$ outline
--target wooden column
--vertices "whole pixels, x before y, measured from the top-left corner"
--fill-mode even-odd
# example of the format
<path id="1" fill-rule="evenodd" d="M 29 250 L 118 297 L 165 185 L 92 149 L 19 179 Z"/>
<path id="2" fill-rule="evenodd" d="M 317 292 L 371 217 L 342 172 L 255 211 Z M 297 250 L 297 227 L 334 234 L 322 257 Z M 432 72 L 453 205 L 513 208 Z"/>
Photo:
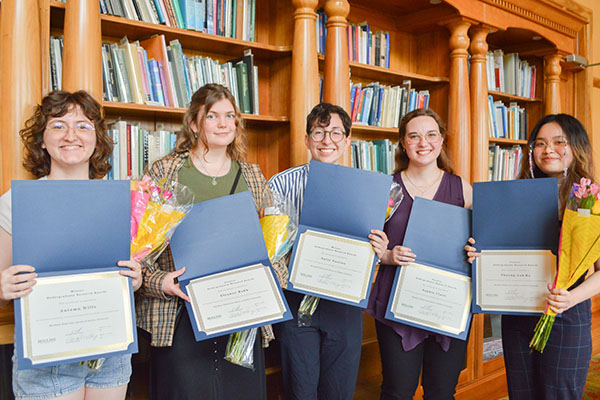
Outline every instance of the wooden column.
<path id="1" fill-rule="evenodd" d="M 470 99 L 468 77 L 468 68 L 467 64 L 469 43 L 468 30 L 471 24 L 464 20 L 458 19 L 446 24 L 451 33 L 450 40 L 450 55 L 451 59 L 450 70 L 448 120 L 448 141 L 450 157 L 454 165 L 455 173 L 466 179 L 470 178 L 470 148 L 471 144 L 470 133 Z"/>
<path id="2" fill-rule="evenodd" d="M 489 28 L 482 26 L 476 26 L 471 28 L 471 41 L 470 50 L 471 54 L 470 67 L 471 122 L 471 133 L 472 137 L 471 146 L 471 153 L 472 157 L 470 178 L 472 182 L 481 182 L 487 180 L 488 172 L 488 94 L 486 64 L 486 53 L 488 50 L 486 39 L 489 32 Z"/>
<path id="3" fill-rule="evenodd" d="M 347 16 L 349 13 L 350 7 L 347 0 L 326 0 L 324 8 L 327 18 L 327 31 L 324 80 L 323 85 L 323 101 L 341 106 L 349 114 L 351 113 L 350 106 L 349 75 L 347 33 Z M 351 158 L 350 151 L 346 151 L 341 161 L 344 166 L 350 166 L 351 162 Z"/>
<path id="4" fill-rule="evenodd" d="M 556 53 L 545 56 L 545 92 L 544 115 L 560 113 L 561 111 L 560 100 L 560 78 L 561 70 L 560 61 L 562 58 L 561 54 Z"/>
<path id="5" fill-rule="evenodd" d="M 0 95 L 2 102 L 0 111 L 1 191 L 3 193 L 8 190 L 12 179 L 26 179 L 31 177 L 23 168 L 21 162 L 21 143 L 18 133 L 41 100 L 41 65 L 39 15 L 38 0 L 3 0 L 2 5 L 2 12 L 0 18 L 0 76 L 2 80 Z M 0 344 L 12 343 L 14 329 L 11 303 L 4 307 L 0 308 Z"/>
<path id="6" fill-rule="evenodd" d="M 1 175 L 2 179 L 0 191 L 3 193 L 8 190 L 12 179 L 26 179 L 31 177 L 21 166 L 21 146 L 18 132 L 23 126 L 25 121 L 33 114 L 34 108 L 41 100 L 41 64 L 39 14 L 38 0 L 3 0 L 0 24 L 0 76 L 2 80 L 0 95 L 2 102 L 0 109 L 0 125 Z"/>
<path id="7" fill-rule="evenodd" d="M 349 81 L 348 49 L 347 46 L 347 17 L 350 8 L 347 0 L 327 0 L 324 7 L 328 19 L 326 24 L 327 29 L 323 97 L 323 101 L 342 106 L 348 113 L 350 106 Z"/>
<path id="8" fill-rule="evenodd" d="M 100 11 L 98 0 L 69 0 L 67 4 L 64 23 L 63 76 L 62 89 L 68 91 L 87 90 L 97 101 L 102 102 L 102 71 Z"/>
<path id="9" fill-rule="evenodd" d="M 306 121 L 306 117 L 310 111 L 319 102 L 319 87 L 315 24 L 317 16 L 314 10 L 318 5 L 318 0 L 291 0 L 295 8 L 294 17 L 294 30 L 291 73 L 290 114 L 290 148 L 291 156 L 290 161 L 292 166 L 299 165 L 308 161 L 308 152 L 304 143 Z"/>

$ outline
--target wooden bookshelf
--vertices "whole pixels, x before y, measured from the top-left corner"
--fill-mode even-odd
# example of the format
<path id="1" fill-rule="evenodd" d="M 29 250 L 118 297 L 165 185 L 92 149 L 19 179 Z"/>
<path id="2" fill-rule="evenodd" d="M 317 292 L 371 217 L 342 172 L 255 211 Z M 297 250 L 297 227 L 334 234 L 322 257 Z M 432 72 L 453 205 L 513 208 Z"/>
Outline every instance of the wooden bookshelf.
<path id="1" fill-rule="evenodd" d="M 514 101 L 526 103 L 542 103 L 543 99 L 538 97 L 534 98 L 531 98 L 513 95 L 506 93 L 496 91 L 488 90 L 488 93 L 496 99 L 510 102 Z"/>
<path id="2" fill-rule="evenodd" d="M 518 140 L 501 138 L 497 138 L 489 137 L 488 141 L 491 143 L 502 145 L 526 145 L 528 141 L 524 140 Z"/>

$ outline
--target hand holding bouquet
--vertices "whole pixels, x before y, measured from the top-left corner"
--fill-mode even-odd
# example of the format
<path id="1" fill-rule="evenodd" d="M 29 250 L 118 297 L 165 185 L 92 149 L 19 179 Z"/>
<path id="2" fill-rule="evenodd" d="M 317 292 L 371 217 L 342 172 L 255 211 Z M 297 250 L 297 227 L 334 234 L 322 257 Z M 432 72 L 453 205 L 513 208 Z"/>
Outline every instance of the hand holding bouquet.
<path id="1" fill-rule="evenodd" d="M 560 235 L 558 269 L 552 289 L 559 288 L 568 289 L 579 280 L 600 256 L 600 186 L 595 185 L 588 178 L 582 178 L 580 183 L 574 183 L 572 190 L 566 205 Z M 533 337 L 528 346 L 532 349 L 543 352 L 552 329 L 556 314 L 548 305 L 545 314 L 541 317 L 535 328 Z"/>
<path id="2" fill-rule="evenodd" d="M 170 239 L 175 229 L 191 209 L 193 205 L 194 196 L 190 189 L 173 181 L 167 188 L 166 179 L 159 183 L 153 181 L 149 176 L 145 175 L 141 180 L 131 180 L 131 257 L 137 261 L 144 259 L 149 262 L 153 262 L 167 246 Z"/>
<path id="3" fill-rule="evenodd" d="M 272 264 L 276 263 L 286 256 L 292 247 L 298 230 L 297 221 L 297 213 L 294 206 L 290 202 L 285 200 L 280 194 L 268 192 L 265 196 L 261 205 L 260 219 L 259 219 L 269 258 Z M 247 368 L 254 369 L 253 362 L 253 349 L 257 333 L 257 328 L 250 329 L 230 334 L 225 353 L 225 359 L 233 363 Z"/>

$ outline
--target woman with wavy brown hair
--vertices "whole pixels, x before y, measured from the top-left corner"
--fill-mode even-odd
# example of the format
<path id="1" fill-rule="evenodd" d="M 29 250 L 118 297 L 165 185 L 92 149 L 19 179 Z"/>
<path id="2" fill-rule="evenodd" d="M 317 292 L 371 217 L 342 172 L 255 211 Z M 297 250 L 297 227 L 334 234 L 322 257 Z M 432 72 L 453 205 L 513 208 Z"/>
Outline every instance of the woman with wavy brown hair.
<path id="1" fill-rule="evenodd" d="M 411 249 L 402 245 L 414 198 L 417 196 L 470 209 L 472 200 L 472 190 L 468 182 L 453 173 L 446 151 L 447 134 L 443 120 L 431 109 L 417 109 L 404 116 L 399 126 L 399 146 L 396 159 L 398 165 L 392 179 L 401 186 L 405 196 L 396 211 L 383 227 L 389 241 L 388 249 L 381 258 L 381 265 L 365 312 L 374 316 L 381 357 L 383 379 L 381 389 L 381 400 L 412 399 L 417 388 L 421 373 L 425 399 L 440 400 L 453 399 L 460 372 L 464 364 L 467 342 L 386 319 L 385 315 L 397 269 L 414 262 L 416 256 Z"/>
<path id="2" fill-rule="evenodd" d="M 41 103 L 20 132 L 24 149 L 24 168 L 37 178 L 46 180 L 85 180 L 102 178 L 111 168 L 108 160 L 114 145 L 107 133 L 101 106 L 85 91 L 74 92 L 54 91 L 43 98 Z M 15 357 L 13 357 L 13 391 L 16 399 L 45 399 L 49 398 L 72 399 L 124 399 L 131 372 L 131 354 L 106 357 L 99 368 L 90 370 L 87 363 L 73 363 L 52 367 L 18 370 Z M 12 265 L 12 233 L 11 196 L 9 191 L 0 198 L 0 307 L 10 300 L 25 296 L 35 289 L 35 267 L 28 265 Z M 130 268 L 119 272 L 123 275 L 132 277 L 134 291 L 141 286 L 141 267 L 136 261 L 119 261 L 117 265 Z"/>
<path id="3" fill-rule="evenodd" d="M 151 335 L 151 396 L 155 399 L 266 399 L 266 388 L 264 355 L 258 334 L 254 349 L 254 371 L 223 360 L 228 336 L 196 342 L 188 314 L 183 302 L 190 301 L 180 288 L 176 278 L 182 274 L 185 268 L 175 269 L 170 248 L 166 249 L 154 264 L 144 269 L 144 282 L 137 305 L 138 325 Z M 183 121 L 183 129 L 178 135 L 175 149 L 170 154 L 154 163 L 148 174 L 156 181 L 165 179 L 169 182 L 176 181 L 187 186 L 195 193 L 195 203 L 245 191 L 251 190 L 258 211 L 260 202 L 269 189 L 258 165 L 249 164 L 244 161 L 246 147 L 244 121 L 232 95 L 227 88 L 216 84 L 207 84 L 194 93 Z M 262 344 L 266 346 L 273 337 L 271 326 L 262 327 Z"/>

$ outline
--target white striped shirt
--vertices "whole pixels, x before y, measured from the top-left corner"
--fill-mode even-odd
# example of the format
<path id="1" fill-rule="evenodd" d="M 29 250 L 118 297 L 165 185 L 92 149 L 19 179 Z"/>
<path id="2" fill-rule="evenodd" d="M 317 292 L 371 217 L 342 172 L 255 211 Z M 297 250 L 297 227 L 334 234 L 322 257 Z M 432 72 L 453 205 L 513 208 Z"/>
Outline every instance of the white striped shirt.
<path id="1" fill-rule="evenodd" d="M 299 224 L 299 217 L 303 201 L 304 192 L 306 185 L 309 167 L 309 164 L 304 164 L 299 166 L 288 169 L 273 176 L 269 179 L 268 184 L 272 192 L 280 194 L 285 199 L 291 201 L 293 206 L 296 208 L 296 220 Z"/>

